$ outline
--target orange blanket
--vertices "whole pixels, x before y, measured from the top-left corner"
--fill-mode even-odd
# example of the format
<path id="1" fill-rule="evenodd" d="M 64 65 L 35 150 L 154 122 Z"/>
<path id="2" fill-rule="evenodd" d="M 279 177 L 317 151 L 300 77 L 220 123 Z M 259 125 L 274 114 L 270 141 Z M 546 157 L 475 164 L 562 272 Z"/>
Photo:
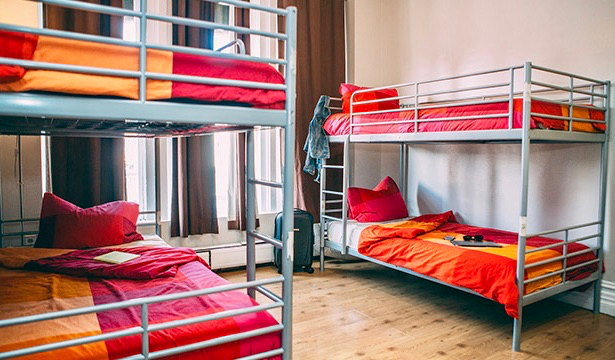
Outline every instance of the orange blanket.
<path id="1" fill-rule="evenodd" d="M 361 232 L 358 249 L 361 254 L 429 276 L 451 284 L 469 289 L 504 305 L 507 313 L 514 318 L 518 317 L 518 292 L 516 280 L 517 234 L 493 229 L 457 224 L 454 215 L 450 211 L 442 214 L 426 215 L 402 222 L 369 226 Z M 491 241 L 501 244 L 501 248 L 473 248 L 455 246 L 443 238 L 450 235 L 462 240 L 463 235 L 478 235 L 483 235 L 486 241 Z M 555 261 L 526 270 L 525 278 L 530 279 L 562 269 L 561 261 Z M 526 294 L 561 283 L 561 275 L 555 275 L 527 284 L 525 288 Z M 551 249 L 540 251 L 526 255 L 526 265 L 561 255 L 562 246 Z M 577 280 L 588 276 L 598 268 L 594 264 L 567 273 L 567 280 Z M 530 249 L 559 241 L 557 240 L 537 237 L 528 239 L 526 249 Z M 596 258 L 591 252 L 570 258 L 567 265 L 571 266 Z M 576 243 L 569 246 L 569 254 L 588 248 Z"/>

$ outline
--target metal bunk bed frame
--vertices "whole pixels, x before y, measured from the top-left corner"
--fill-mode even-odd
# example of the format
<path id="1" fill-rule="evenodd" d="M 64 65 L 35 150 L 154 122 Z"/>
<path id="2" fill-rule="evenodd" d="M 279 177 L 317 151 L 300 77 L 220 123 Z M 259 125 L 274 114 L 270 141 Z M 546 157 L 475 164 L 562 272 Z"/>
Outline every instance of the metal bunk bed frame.
<path id="1" fill-rule="evenodd" d="M 522 295 L 525 284 L 562 273 L 562 283 L 527 295 L 520 296 L 518 301 L 519 317 L 514 319 L 512 346 L 512 351 L 520 351 L 522 323 L 522 310 L 524 306 L 588 283 L 594 283 L 593 313 L 599 313 L 602 271 L 598 270 L 585 279 L 573 281 L 564 280 L 568 271 L 594 263 L 602 270 L 604 253 L 607 166 L 610 108 L 610 81 L 603 81 L 543 67 L 528 62 L 522 65 L 421 82 L 392 85 L 356 91 L 351 97 L 350 134 L 329 136 L 329 142 L 343 143 L 343 164 L 329 164 L 323 159 L 320 186 L 320 270 L 324 271 L 324 250 L 327 248 L 476 295 L 483 296 L 469 289 L 449 284 L 422 274 L 363 255 L 348 245 L 347 189 L 350 185 L 352 168 L 350 156 L 352 143 L 400 143 L 400 175 L 403 197 L 407 201 L 408 150 L 411 144 L 467 142 L 515 142 L 521 145 L 521 180 L 518 246 L 516 269 L 517 289 Z M 596 221 L 533 233 L 527 233 L 530 144 L 536 142 L 564 143 L 569 142 L 601 144 L 601 154 L 599 188 L 599 217 Z M 438 107 L 439 102 L 428 103 L 420 99 L 435 96 L 468 93 L 499 88 L 508 89 L 506 93 L 471 96 L 445 100 L 448 106 L 474 105 L 508 101 L 508 112 L 501 114 L 420 119 L 419 110 Z M 418 132 L 419 122 L 500 118 L 508 117 L 508 129 L 443 132 Z M 422 85 L 461 79 L 468 80 L 497 73 L 510 74 L 509 81 L 462 88 L 453 86 L 450 90 L 431 92 L 421 92 Z M 597 121 L 573 117 L 573 108 L 582 108 L 598 110 L 604 112 L 606 129 L 605 133 L 589 133 L 572 131 L 574 122 L 592 123 Z M 586 251 L 595 251 L 597 259 L 573 266 L 567 264 L 569 244 L 594 238 L 597 244 Z M 400 123 L 414 123 L 414 133 L 353 134 L 353 129 L 359 126 L 369 126 Z M 353 123 L 354 115 L 361 115 L 403 111 L 415 111 L 415 119 L 381 122 Z M 351 112 L 354 105 L 373 103 L 394 99 L 411 99 L 412 103 L 397 110 L 374 111 L 355 113 Z M 403 87 L 413 89 L 413 94 L 377 100 L 354 101 L 356 94 L 370 91 Z M 531 110 L 531 100 L 537 100 L 568 106 L 569 116 L 558 116 L 535 113 Z M 568 131 L 530 129 L 530 120 L 533 115 L 567 121 Z M 562 270 L 524 281 L 525 269 L 555 261 L 562 261 Z M 524 256 L 530 253 L 564 245 L 562 256 L 526 265 Z M 526 239 L 537 236 L 559 234 L 563 234 L 563 242 L 526 250 Z M 326 175 L 329 170 L 343 171 L 342 189 L 338 191 L 326 188 Z M 522 128 L 513 128 L 513 99 L 521 94 L 523 98 Z M 327 237 L 328 224 L 334 221 L 342 222 L 342 235 L 341 244 L 330 241 Z M 536 72 L 569 79 L 567 87 L 534 80 Z M 570 232 L 582 229 L 592 232 L 597 226 L 598 230 L 590 235 L 572 238 Z M 523 92 L 515 92 L 516 72 L 522 72 Z M 551 96 L 553 92 L 567 95 L 565 100 L 556 100 L 535 95 Z M 591 106 L 580 104 L 579 101 L 588 102 Z M 339 217 L 329 215 L 335 212 Z M 342 110 L 338 106 L 331 109 Z"/>
<path id="2" fill-rule="evenodd" d="M 46 29 L 40 29 L 4 24 L 0 24 L 3 30 L 139 48 L 139 71 L 129 71 L 39 62 L 0 57 L 0 64 L 21 66 L 28 68 L 134 78 L 139 79 L 139 100 L 71 96 L 50 94 L 0 93 L 0 121 L 19 119 L 20 123 L 14 128 L 2 130 L 0 134 L 25 135 L 47 135 L 113 137 L 137 136 L 146 137 L 174 136 L 172 125 L 179 123 L 197 127 L 202 125 L 225 124 L 235 127 L 247 128 L 246 174 L 247 178 L 246 206 L 247 230 L 247 281 L 193 291 L 138 299 L 10 319 L 0 320 L 0 330 L 9 331 L 11 326 L 135 306 L 141 307 L 141 325 L 129 329 L 68 340 L 0 353 L 0 359 L 4 359 L 133 335 L 142 335 L 142 352 L 128 359 L 151 359 L 178 354 L 274 332 L 281 332 L 281 348 L 248 356 L 243 359 L 259 359 L 279 355 L 284 359 L 292 358 L 293 199 L 296 77 L 296 7 L 280 9 L 237 0 L 209 0 L 285 18 L 285 31 L 274 32 L 217 24 L 213 22 L 147 13 L 147 0 L 140 0 L 140 10 L 136 11 L 69 0 L 37 0 L 41 3 L 111 15 L 136 17 L 140 22 L 140 41 L 134 42 L 101 36 Z M 255 61 L 283 66 L 285 71 L 285 84 L 274 84 L 193 76 L 152 73 L 146 70 L 147 49 L 165 50 L 190 54 Z M 165 46 L 146 43 L 147 20 L 208 29 L 223 29 L 239 34 L 253 34 L 285 42 L 284 59 L 277 59 L 251 56 L 178 46 Z M 226 106 L 150 101 L 146 100 L 146 81 L 151 79 L 262 89 L 284 90 L 286 94 L 285 110 L 272 110 Z M 267 310 L 281 308 L 282 324 L 153 352 L 149 351 L 149 332 Z M 249 296 L 255 298 L 257 292 L 270 299 L 272 303 L 241 309 L 224 311 L 203 316 L 148 325 L 148 304 L 237 290 L 246 289 Z M 255 178 L 254 127 L 279 127 L 284 129 L 284 163 L 281 183 Z M 255 222 L 256 186 L 267 186 L 281 189 L 283 194 L 282 241 L 257 231 Z M 255 243 L 257 239 L 281 249 L 283 254 L 282 275 L 274 278 L 256 280 Z M 156 232 L 160 234 L 160 194 L 159 183 L 160 167 L 156 161 Z M 28 235 L 22 224 L 32 219 L 24 219 L 22 210 L 21 219 L 0 222 L 2 229 L 8 223 L 21 222 L 20 236 Z M 266 288 L 269 284 L 282 284 L 281 296 Z M 156 138 L 156 155 L 160 154 L 160 144 Z"/>

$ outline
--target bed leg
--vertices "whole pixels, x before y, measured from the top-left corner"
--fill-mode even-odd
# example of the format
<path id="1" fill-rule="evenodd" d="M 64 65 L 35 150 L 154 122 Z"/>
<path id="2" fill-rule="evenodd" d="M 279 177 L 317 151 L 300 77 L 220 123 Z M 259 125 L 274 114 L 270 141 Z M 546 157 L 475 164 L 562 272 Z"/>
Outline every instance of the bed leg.
<path id="1" fill-rule="evenodd" d="M 321 245 L 320 254 L 320 272 L 324 272 L 325 268 L 324 259 L 324 249 Z"/>
<path id="2" fill-rule="evenodd" d="M 600 313 L 601 299 L 601 280 L 596 280 L 594 283 L 594 288 L 593 301 L 594 299 L 593 308 L 593 312 L 594 314 L 598 314 Z"/>
<path id="3" fill-rule="evenodd" d="M 513 330 L 512 350 L 515 352 L 520 352 L 521 334 L 522 321 L 521 318 L 521 308 L 519 312 L 519 317 L 518 319 L 514 319 Z"/>
<path id="4" fill-rule="evenodd" d="M 324 265 L 325 257 L 325 248 L 324 243 L 325 239 L 324 234 L 326 224 L 325 223 L 324 219 L 321 218 L 320 226 L 319 239 L 320 252 L 319 256 L 320 266 L 320 272 L 324 272 L 325 268 L 325 263 Z"/>

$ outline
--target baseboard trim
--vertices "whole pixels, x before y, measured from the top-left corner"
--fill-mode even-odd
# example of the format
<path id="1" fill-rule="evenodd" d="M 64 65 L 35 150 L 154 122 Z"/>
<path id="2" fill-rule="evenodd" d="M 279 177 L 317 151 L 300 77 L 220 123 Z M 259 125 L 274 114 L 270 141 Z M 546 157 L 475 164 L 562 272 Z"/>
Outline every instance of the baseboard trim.
<path id="1" fill-rule="evenodd" d="M 601 313 L 603 313 L 615 317 L 615 282 L 606 281 L 602 281 L 601 306 Z"/>
<path id="2" fill-rule="evenodd" d="M 215 270 L 242 267 L 246 267 L 246 247 L 245 243 L 238 243 L 236 244 L 230 244 L 219 246 L 206 248 L 196 249 L 197 254 L 210 263 L 211 268 Z M 273 262 L 273 246 L 267 243 L 256 243 L 256 264 L 270 263 Z"/>
<path id="3" fill-rule="evenodd" d="M 570 291 L 554 296 L 554 299 L 590 310 L 593 310 L 593 287 L 591 287 L 584 292 Z M 615 282 L 612 282 L 603 280 L 602 283 L 601 296 L 600 311 L 601 313 L 615 317 Z"/>

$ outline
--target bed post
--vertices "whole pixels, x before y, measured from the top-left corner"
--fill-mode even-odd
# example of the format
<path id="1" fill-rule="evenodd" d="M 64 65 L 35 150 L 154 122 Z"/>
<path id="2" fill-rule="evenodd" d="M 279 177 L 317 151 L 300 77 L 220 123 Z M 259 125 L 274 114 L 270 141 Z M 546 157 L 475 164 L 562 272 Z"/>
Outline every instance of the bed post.
<path id="1" fill-rule="evenodd" d="M 284 245 L 282 251 L 282 273 L 284 277 L 282 295 L 284 303 L 282 314 L 282 336 L 283 360 L 292 359 L 292 283 L 293 271 L 294 237 L 293 231 L 294 225 L 294 215 L 293 211 L 294 197 L 295 131 L 296 87 L 296 59 L 297 11 L 296 7 L 287 7 L 286 30 L 287 37 L 285 53 L 286 67 L 285 75 L 287 89 L 285 106 L 287 115 L 287 122 L 285 127 L 283 185 L 283 206 L 282 229 L 282 240 Z"/>
<path id="2" fill-rule="evenodd" d="M 156 235 L 162 238 L 161 223 L 161 166 L 160 162 L 162 157 L 161 156 L 161 143 L 159 138 L 154 138 L 154 151 L 155 181 L 155 227 Z"/>
<path id="3" fill-rule="evenodd" d="M 341 254 L 343 255 L 347 254 L 347 224 L 348 216 L 347 218 L 348 209 L 347 201 L 350 172 L 350 160 L 349 156 L 350 148 L 350 134 L 344 138 L 343 169 L 343 185 L 342 193 L 343 191 L 342 202 L 342 243 Z"/>
<path id="4" fill-rule="evenodd" d="M 4 227 L 3 220 L 4 220 L 3 213 L 4 215 L 3 209 L 3 205 L 2 198 L 3 200 L 2 191 L 2 168 L 0 165 L 0 249 L 5 247 L 4 246 Z"/>
<path id="5" fill-rule="evenodd" d="M 603 249 L 605 233 L 605 221 L 606 199 L 607 181 L 608 159 L 608 142 L 610 130 L 610 90 L 611 84 L 608 80 L 604 87 L 604 92 L 606 96 L 604 103 L 604 108 L 606 109 L 605 116 L 606 129 L 604 142 L 601 145 L 602 154 L 601 159 L 601 169 L 599 209 L 600 223 L 600 234 L 598 248 L 598 259 L 599 257 L 598 267 L 601 277 L 594 282 L 593 307 L 593 311 L 596 315 L 600 312 L 602 272 L 600 270 L 603 266 L 604 253 Z"/>
<path id="6" fill-rule="evenodd" d="M 325 214 L 326 206 L 326 200 L 324 192 L 326 185 L 326 176 L 327 168 L 326 170 L 327 159 L 322 159 L 322 166 L 320 174 L 319 194 L 320 204 L 320 212 L 319 216 L 320 228 L 319 241 L 320 249 L 319 258 L 320 272 L 324 272 L 324 254 L 325 248 L 324 241 L 325 241 L 326 219 L 322 216 Z"/>
<path id="7" fill-rule="evenodd" d="M 249 130 L 246 134 L 246 166 L 245 170 L 246 184 L 246 271 L 247 281 L 254 281 L 256 277 L 255 244 L 255 238 L 250 234 L 256 231 L 256 210 L 255 184 L 250 181 L 251 179 L 255 179 L 255 166 L 254 162 L 255 158 L 254 151 L 254 130 Z M 250 297 L 254 299 L 256 295 L 256 290 L 253 288 L 248 288 L 247 292 Z"/>
<path id="8" fill-rule="evenodd" d="M 517 261 L 516 276 L 518 292 L 518 318 L 514 319 L 513 338 L 513 342 L 512 347 L 513 351 L 520 351 L 524 289 L 525 271 L 525 261 L 527 226 L 528 193 L 529 177 L 529 148 L 530 140 L 529 135 L 531 104 L 531 63 L 527 61 L 524 65 L 524 71 L 525 77 L 523 95 L 523 134 L 521 146 L 521 197 L 520 218 L 518 242 Z"/>
<path id="9" fill-rule="evenodd" d="M 408 147 L 406 143 L 400 143 L 400 182 L 402 195 L 407 207 L 408 201 Z"/>

